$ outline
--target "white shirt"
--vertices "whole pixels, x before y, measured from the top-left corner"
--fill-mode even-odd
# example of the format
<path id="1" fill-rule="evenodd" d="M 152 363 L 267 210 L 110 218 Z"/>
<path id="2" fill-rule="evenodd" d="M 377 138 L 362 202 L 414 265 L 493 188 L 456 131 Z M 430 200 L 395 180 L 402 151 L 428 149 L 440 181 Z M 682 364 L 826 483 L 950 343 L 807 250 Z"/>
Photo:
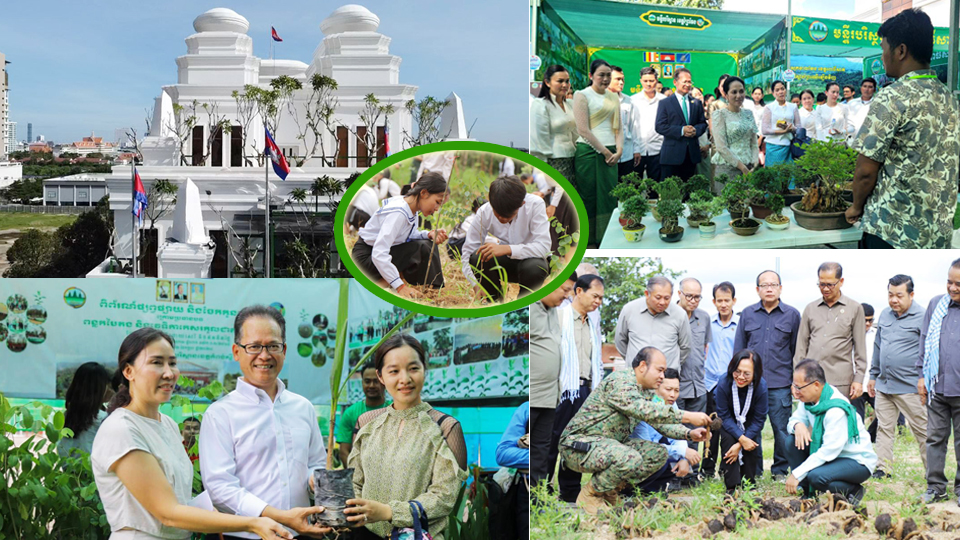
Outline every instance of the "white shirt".
<path id="1" fill-rule="evenodd" d="M 400 195 L 401 188 L 398 183 L 389 178 L 382 177 L 379 182 L 379 191 L 378 196 L 380 200 Z"/>
<path id="2" fill-rule="evenodd" d="M 531 102 L 530 123 L 530 146 L 531 154 L 543 160 L 550 158 L 569 158 L 574 157 L 576 150 L 575 144 L 578 134 L 573 109 L 572 99 L 564 101 L 564 109 L 560 108 L 555 96 L 551 95 L 552 104 L 544 99 L 536 99 Z"/>
<path id="3" fill-rule="evenodd" d="M 499 170 L 501 176 L 507 176 L 514 175 L 515 167 L 514 163 L 512 158 L 505 158 L 500 164 Z"/>
<path id="4" fill-rule="evenodd" d="M 368 215 L 372 216 L 380 209 L 380 199 L 376 191 L 371 187 L 364 185 L 358 192 L 351 203 L 352 206 L 367 213 Z"/>
<path id="5" fill-rule="evenodd" d="M 811 111 L 807 111 L 804 107 L 799 108 L 799 113 L 801 120 L 801 125 L 806 131 L 806 136 L 812 140 L 818 139 L 815 110 Z"/>
<path id="6" fill-rule="evenodd" d="M 653 99 L 648 98 L 643 91 L 630 97 L 637 112 L 636 116 L 638 125 L 635 131 L 638 135 L 635 141 L 635 151 L 643 156 L 659 155 L 664 137 L 657 133 L 655 127 L 657 114 L 660 101 L 667 98 L 662 94 L 656 93 Z"/>
<path id="7" fill-rule="evenodd" d="M 601 122 L 590 130 L 599 143 L 605 147 L 612 147 L 616 146 L 616 134 L 612 128 L 612 115 L 607 117 Z M 589 116 L 598 111 L 602 108 L 606 99 L 607 90 L 602 94 L 597 93 L 591 86 L 576 92 L 581 95 L 586 99 L 587 107 L 587 119 L 589 127 Z M 590 145 L 583 137 L 579 137 L 576 142 Z"/>
<path id="8" fill-rule="evenodd" d="M 774 131 L 778 129 L 776 125 L 779 120 L 784 120 L 788 123 L 800 128 L 799 115 L 796 105 L 790 102 L 786 102 L 781 106 L 778 102 L 774 102 L 764 107 L 761 116 L 761 133 Z M 793 133 L 788 133 L 777 135 L 769 134 L 764 134 L 767 144 L 786 146 L 790 145 L 793 138 Z"/>
<path id="9" fill-rule="evenodd" d="M 147 418 L 123 408 L 118 408 L 101 423 L 94 440 L 91 461 L 97 487 L 110 527 L 114 534 L 124 528 L 139 532 L 138 538 L 190 539 L 192 532 L 163 525 L 161 521 L 148 512 L 123 484 L 115 472 L 109 470 L 119 459 L 136 450 L 147 452 L 156 459 L 179 504 L 187 505 L 191 501 L 193 478 L 193 467 L 184 447 L 177 423 L 168 416 L 160 414 L 160 421 Z"/>
<path id="10" fill-rule="evenodd" d="M 456 157 L 456 151 L 448 151 L 444 152 L 435 152 L 423 155 L 419 171 L 418 170 L 417 179 L 427 172 L 437 172 L 441 174 L 445 180 L 449 181 Z"/>
<path id="11" fill-rule="evenodd" d="M 315 408 L 306 398 L 285 390 L 283 381 L 277 380 L 278 390 L 274 401 L 262 390 L 239 378 L 236 389 L 210 406 L 204 416 L 199 437 L 200 466 L 203 483 L 215 507 L 223 512 L 252 517 L 260 516 L 266 505 L 282 510 L 310 506 L 308 480 L 314 469 L 324 469 L 326 455 Z M 254 539 L 259 537 L 250 533 L 230 533 L 237 536 Z"/>
<path id="12" fill-rule="evenodd" d="M 398 270 L 392 262 L 390 250 L 393 246 L 414 240 L 428 239 L 429 231 L 422 231 L 418 229 L 417 217 L 401 195 L 385 200 L 382 207 L 374 213 L 368 222 L 359 232 L 360 239 L 372 247 L 372 261 L 383 279 L 387 281 L 393 289 L 397 289 L 403 283 Z"/>
<path id="13" fill-rule="evenodd" d="M 636 111 L 630 96 L 620 94 L 620 102 L 621 124 L 624 133 L 623 140 L 623 152 L 620 161 L 621 163 L 633 160 L 633 153 L 639 153 L 637 143 L 639 122 Z"/>
<path id="14" fill-rule="evenodd" d="M 554 180 L 538 170 L 534 170 L 533 175 L 534 181 L 537 186 L 537 190 L 545 196 L 550 189 L 554 189 L 548 204 L 546 205 L 557 207 L 564 193 L 562 189 Z"/>
<path id="15" fill-rule="evenodd" d="M 857 135 L 865 119 L 869 112 L 873 99 L 864 102 L 862 98 L 858 98 L 848 103 L 848 123 L 849 121 L 848 140 L 853 140 Z"/>
<path id="16" fill-rule="evenodd" d="M 866 341 L 866 354 L 867 360 L 866 371 L 864 374 L 862 383 L 865 390 L 866 386 L 870 379 L 870 371 L 872 364 L 872 354 L 874 349 L 876 332 L 876 324 L 870 326 L 870 329 L 865 333 Z M 875 317 L 874 320 L 878 319 L 880 317 Z"/>
<path id="17" fill-rule="evenodd" d="M 511 248 L 509 258 L 521 260 L 532 258 L 546 257 L 550 251 L 551 241 L 545 203 L 541 198 L 531 194 L 527 194 L 522 205 L 513 220 L 505 224 L 501 223 L 494 214 L 490 203 L 483 204 L 477 212 L 478 219 L 468 231 L 462 251 L 462 269 L 465 277 L 474 285 L 479 285 L 470 266 L 470 257 L 482 244 L 482 240 L 489 232 Z"/>
<path id="18" fill-rule="evenodd" d="M 457 240 L 465 238 L 467 234 L 477 219 L 477 214 L 473 213 L 464 219 L 462 223 L 451 231 L 448 236 L 448 240 Z M 489 243 L 499 244 L 499 240 L 488 234 L 484 242 Z"/>
<path id="19" fill-rule="evenodd" d="M 817 124 L 817 135 L 819 140 L 824 141 L 834 140 L 835 141 L 841 141 L 845 140 L 848 130 L 848 109 L 846 105 L 839 103 L 834 107 L 830 107 L 826 104 L 821 105 L 816 108 L 814 112 Z M 840 130 L 840 135 L 835 136 L 828 133 L 832 129 Z"/>

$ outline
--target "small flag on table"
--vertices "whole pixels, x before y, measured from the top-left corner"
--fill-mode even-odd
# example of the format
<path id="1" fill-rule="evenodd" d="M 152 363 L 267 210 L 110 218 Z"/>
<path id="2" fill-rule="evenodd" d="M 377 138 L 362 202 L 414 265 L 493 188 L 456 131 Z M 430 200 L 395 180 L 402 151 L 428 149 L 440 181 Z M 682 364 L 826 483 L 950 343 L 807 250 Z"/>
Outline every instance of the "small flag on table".
<path id="1" fill-rule="evenodd" d="M 290 171 L 290 169 L 285 158 L 269 132 L 269 129 L 265 127 L 265 154 L 271 161 L 276 174 L 284 181 Z"/>
<path id="2" fill-rule="evenodd" d="M 143 225 L 144 214 L 148 204 L 148 199 L 142 182 L 138 172 L 135 169 L 134 192 L 134 202 L 132 211 L 135 217 L 137 217 L 139 221 L 139 225 Z"/>
<path id="3" fill-rule="evenodd" d="M 272 39 L 277 42 L 281 42 L 283 41 L 279 36 L 274 27 L 271 27 Z"/>

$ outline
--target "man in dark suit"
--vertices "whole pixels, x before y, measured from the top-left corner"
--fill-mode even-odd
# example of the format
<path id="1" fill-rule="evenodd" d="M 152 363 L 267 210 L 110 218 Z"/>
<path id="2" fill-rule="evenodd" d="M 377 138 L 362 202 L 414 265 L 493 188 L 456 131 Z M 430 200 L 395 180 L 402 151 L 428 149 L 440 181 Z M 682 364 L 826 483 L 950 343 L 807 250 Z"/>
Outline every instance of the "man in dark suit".
<path id="1" fill-rule="evenodd" d="M 655 128 L 657 133 L 664 137 L 660 157 L 660 162 L 663 178 L 676 176 L 685 181 L 695 174 L 696 165 L 702 160 L 698 138 L 708 129 L 702 104 L 697 100 L 689 99 L 692 88 L 692 78 L 689 70 L 682 68 L 674 73 L 675 94 L 659 103 Z"/>

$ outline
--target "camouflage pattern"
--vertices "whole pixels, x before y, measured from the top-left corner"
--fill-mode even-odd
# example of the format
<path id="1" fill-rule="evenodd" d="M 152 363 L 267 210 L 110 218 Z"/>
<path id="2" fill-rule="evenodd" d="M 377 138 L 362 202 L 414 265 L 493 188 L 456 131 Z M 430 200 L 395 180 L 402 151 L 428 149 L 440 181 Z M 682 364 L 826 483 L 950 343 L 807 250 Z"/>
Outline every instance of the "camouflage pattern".
<path id="1" fill-rule="evenodd" d="M 957 179 L 960 166 L 960 105 L 945 85 L 935 78 L 910 79 L 914 77 L 936 74 L 931 70 L 918 70 L 905 75 L 876 95 L 861 129 L 851 147 L 867 158 L 882 163 L 875 190 L 867 201 L 862 219 L 864 232 L 878 236 L 897 248 L 950 249 L 953 230 L 952 223 L 957 203 Z"/>
<path id="2" fill-rule="evenodd" d="M 615 372 L 601 381 L 563 431 L 560 441 L 560 454 L 565 466 L 576 471 L 594 473 L 594 486 L 597 491 L 609 491 L 628 481 L 636 483 L 650 476 L 666 463 L 667 453 L 662 445 L 629 437 L 638 423 L 643 420 L 669 438 L 687 440 L 689 430 L 679 423 L 683 412 L 661 402 L 655 402 L 656 394 L 654 390 L 643 389 L 638 383 L 633 369 Z M 588 453 L 572 448 L 572 443 L 585 443 L 591 445 Z"/>

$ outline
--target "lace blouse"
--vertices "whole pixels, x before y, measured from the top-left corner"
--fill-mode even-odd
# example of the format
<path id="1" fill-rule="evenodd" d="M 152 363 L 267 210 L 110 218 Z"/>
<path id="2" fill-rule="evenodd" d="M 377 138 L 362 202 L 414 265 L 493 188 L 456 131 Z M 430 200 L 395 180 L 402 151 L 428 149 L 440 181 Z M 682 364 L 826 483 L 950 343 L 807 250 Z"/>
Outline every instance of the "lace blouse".
<path id="1" fill-rule="evenodd" d="M 718 156 L 717 164 L 735 167 L 741 163 L 748 165 L 757 164 L 759 157 L 759 151 L 757 141 L 757 126 L 753 112 L 743 109 L 735 114 L 728 109 L 718 109 L 713 115 L 713 134 Z"/>
<path id="2" fill-rule="evenodd" d="M 541 98 L 536 99 L 531 102 L 530 118 L 530 131 L 531 153 L 540 159 L 555 158 L 569 158 L 574 156 L 576 152 L 575 142 L 578 137 L 577 127 L 574 116 L 572 100 L 565 101 L 562 110 L 555 96 L 550 94 L 551 103 Z"/>

